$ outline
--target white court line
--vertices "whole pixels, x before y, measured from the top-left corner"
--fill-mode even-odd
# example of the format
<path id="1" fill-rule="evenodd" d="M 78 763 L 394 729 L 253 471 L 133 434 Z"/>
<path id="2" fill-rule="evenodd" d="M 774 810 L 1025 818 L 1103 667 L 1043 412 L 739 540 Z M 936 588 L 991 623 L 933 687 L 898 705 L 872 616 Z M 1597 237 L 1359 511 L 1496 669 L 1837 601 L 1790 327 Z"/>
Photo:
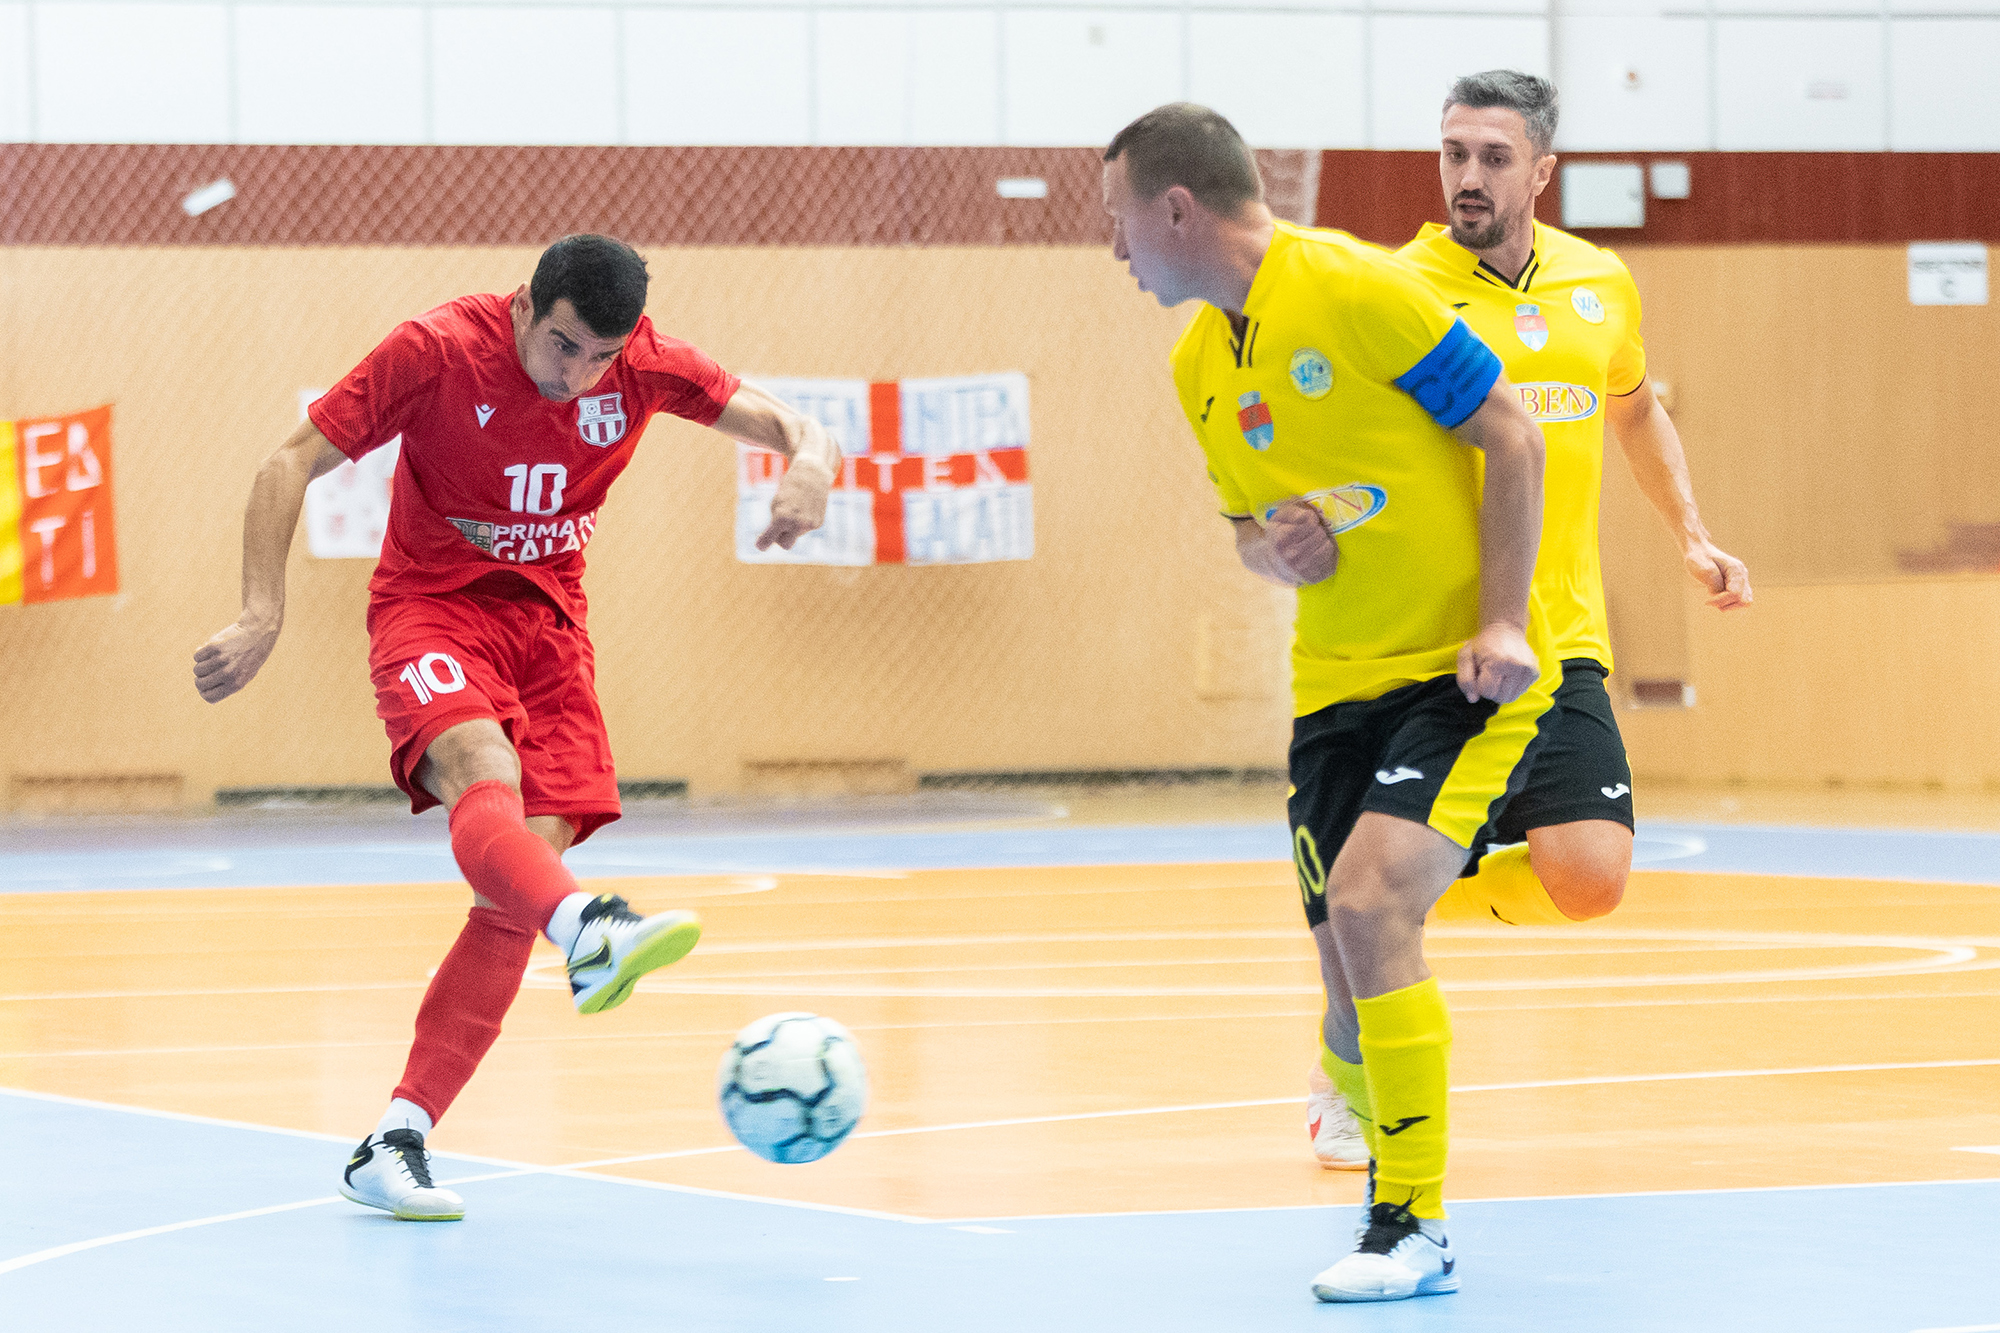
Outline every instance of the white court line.
<path id="1" fill-rule="evenodd" d="M 335 1195 L 151 1227 L 67 1244 L 21 1256 L 0 1263 L 0 1275 L 61 1257 L 113 1244 L 210 1225 L 319 1206 L 340 1201 L 341 1196 Z"/>
<path id="2" fill-rule="evenodd" d="M 594 1168 L 692 1156 L 746 1151 L 735 1145 L 586 1161 L 562 1166 L 542 1166 L 447 1152 L 438 1156 L 501 1166 L 501 1171 L 446 1180 L 440 1184 L 456 1184 L 532 1175 L 550 1175 L 686 1194 L 924 1225 L 937 1224 L 937 1219 L 714 1190 L 603 1174 Z M 2000 1065 L 2000 1059 L 1820 1066 L 1784 1069 L 1713 1071 L 1651 1075 L 1620 1075 L 1453 1087 L 1451 1092 L 1464 1093 L 1628 1083 Z M 1298 1104 L 1300 1097 L 1286 1097 L 1003 1119 L 855 1133 L 855 1140 L 1104 1119 Z M 65 1244 L 0 1262 L 1 1274 L 94 1248 L 165 1233 L 323 1205 L 339 1199 L 330 1196 L 191 1220 Z M 96 1101 L 2 1087 L 0 1095 L 116 1111 L 148 1117 L 346 1144 L 347 1137 Z M 1668 1191 L 1659 1193 L 1735 1192 L 1731 1191 Z"/>
<path id="3" fill-rule="evenodd" d="M 2000 1155 L 2000 1145 L 1988 1145 L 1984 1146 L 1965 1146 L 1952 1149 L 1954 1151 Z"/>
<path id="4" fill-rule="evenodd" d="M 1954 1326 L 1913 1330 L 1912 1333 L 2000 1333 L 2000 1323 L 1989 1323 L 1989 1324 Z"/>

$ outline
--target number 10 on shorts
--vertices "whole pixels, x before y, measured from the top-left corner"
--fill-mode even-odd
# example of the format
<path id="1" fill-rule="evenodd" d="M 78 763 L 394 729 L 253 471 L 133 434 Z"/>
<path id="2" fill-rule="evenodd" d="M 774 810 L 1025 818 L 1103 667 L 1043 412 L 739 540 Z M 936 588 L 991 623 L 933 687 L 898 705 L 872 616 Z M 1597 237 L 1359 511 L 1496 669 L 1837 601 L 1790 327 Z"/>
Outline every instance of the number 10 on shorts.
<path id="1" fill-rule="evenodd" d="M 408 684 L 421 706 L 430 703 L 435 695 L 455 693 L 464 689 L 467 682 L 463 670 L 450 655 L 440 652 L 430 652 L 406 666 L 398 678 Z"/>

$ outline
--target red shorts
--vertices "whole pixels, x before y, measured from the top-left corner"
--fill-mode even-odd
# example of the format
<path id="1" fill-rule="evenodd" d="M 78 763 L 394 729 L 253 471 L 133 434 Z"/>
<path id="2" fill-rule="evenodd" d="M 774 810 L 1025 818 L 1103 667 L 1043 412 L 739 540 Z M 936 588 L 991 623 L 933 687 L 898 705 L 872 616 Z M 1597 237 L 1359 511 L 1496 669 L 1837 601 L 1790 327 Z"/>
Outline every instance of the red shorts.
<path id="1" fill-rule="evenodd" d="M 430 743 L 447 728 L 478 717 L 498 720 L 520 757 L 525 814 L 563 816 L 577 828 L 576 843 L 621 813 L 613 761 L 594 687 L 594 652 L 586 631 L 540 595 L 498 595 L 473 587 L 449 593 L 372 599 L 368 612 L 371 675 L 392 749 L 391 770 L 397 785 L 410 797 L 413 814 L 441 803 L 413 777 Z"/>

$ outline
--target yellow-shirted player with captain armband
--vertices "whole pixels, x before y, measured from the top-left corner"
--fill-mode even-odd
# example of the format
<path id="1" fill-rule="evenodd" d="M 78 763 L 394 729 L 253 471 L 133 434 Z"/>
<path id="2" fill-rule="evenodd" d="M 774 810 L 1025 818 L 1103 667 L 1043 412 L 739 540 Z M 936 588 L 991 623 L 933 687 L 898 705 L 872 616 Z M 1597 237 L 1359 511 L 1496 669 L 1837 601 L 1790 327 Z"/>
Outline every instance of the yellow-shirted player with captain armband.
<path id="1" fill-rule="evenodd" d="M 1612 661 L 1599 556 L 1598 510 L 1607 423 L 1613 429 L 1639 485 L 1677 539 L 1689 571 L 1720 610 L 1747 606 L 1753 598 L 1743 563 L 1716 547 L 1698 515 L 1678 434 L 1648 384 L 1638 291 L 1623 263 L 1609 251 L 1534 220 L 1534 202 L 1552 176 L 1558 107 L 1555 87 L 1538 77 L 1500 69 L 1457 79 L 1444 105 L 1440 167 L 1450 226 L 1428 224 L 1401 252 L 1496 354 L 1546 441 L 1545 512 L 1534 590 L 1564 672 L 1528 784 L 1479 838 L 1477 872 L 1457 881 L 1436 905 L 1437 919 L 1551 925 L 1600 917 L 1619 905 L 1630 869 L 1633 839 L 1632 775 L 1605 685 Z M 1307 1120 L 1316 1155 L 1323 1166 L 1359 1169 L 1369 1160 L 1359 1107 L 1351 1109 L 1331 1085 L 1338 1064 L 1324 1051 L 1311 1083 Z"/>
<path id="2" fill-rule="evenodd" d="M 1289 812 L 1301 891 L 1330 1000 L 1322 1040 L 1340 1057 L 1344 1092 L 1373 1106 L 1378 1125 L 1374 1194 L 1355 1248 L 1312 1282 L 1322 1301 L 1380 1301 L 1457 1290 L 1456 1259 L 1443 1228 L 1450 1018 L 1421 950 L 1424 915 L 1463 868 L 1474 838 L 1526 778 L 1558 678 L 1556 661 L 1528 604 L 1541 515 L 1542 440 L 1495 357 L 1408 264 L 1368 244 L 1272 219 L 1250 151 L 1225 119 L 1202 106 L 1173 104 L 1146 114 L 1119 133 L 1105 153 L 1104 192 L 1116 256 L 1163 305 L 1205 301 L 1172 353 L 1174 381 L 1248 568 L 1298 590 Z"/>

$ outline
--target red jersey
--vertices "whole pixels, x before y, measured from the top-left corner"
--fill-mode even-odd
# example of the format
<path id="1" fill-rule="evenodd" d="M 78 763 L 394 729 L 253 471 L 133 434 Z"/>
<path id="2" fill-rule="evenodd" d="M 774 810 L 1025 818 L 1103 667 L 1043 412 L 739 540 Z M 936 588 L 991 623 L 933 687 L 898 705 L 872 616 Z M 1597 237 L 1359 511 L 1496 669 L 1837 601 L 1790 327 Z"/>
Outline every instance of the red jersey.
<path id="1" fill-rule="evenodd" d="M 520 573 L 579 623 L 586 609 L 580 581 L 598 510 L 653 413 L 663 412 L 713 426 L 740 382 L 697 348 L 659 334 L 645 316 L 593 390 L 566 404 L 547 401 L 521 367 L 506 295 L 474 295 L 456 299 L 398 327 L 359 365 L 308 410 L 313 424 L 348 458 L 357 459 L 401 434 L 386 535 L 370 588 L 374 596 L 449 592 L 502 568 Z"/>

